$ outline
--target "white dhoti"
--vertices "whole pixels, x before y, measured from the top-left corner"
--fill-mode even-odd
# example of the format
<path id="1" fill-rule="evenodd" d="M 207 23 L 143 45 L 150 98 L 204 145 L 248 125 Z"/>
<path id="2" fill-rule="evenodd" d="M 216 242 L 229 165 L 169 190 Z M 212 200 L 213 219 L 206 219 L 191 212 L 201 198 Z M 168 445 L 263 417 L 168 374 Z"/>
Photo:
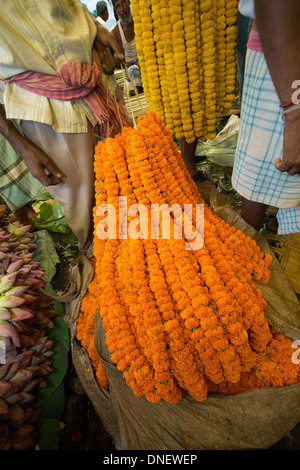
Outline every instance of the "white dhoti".
<path id="1" fill-rule="evenodd" d="M 57 201 L 62 204 L 68 224 L 73 233 L 77 236 L 80 248 L 84 249 L 90 240 L 93 229 L 93 218 L 92 214 L 94 202 L 94 171 L 93 167 L 94 155 L 94 151 L 96 140 L 91 125 L 87 133 L 56 133 L 51 126 L 46 124 L 29 121 L 22 121 L 21 126 L 25 136 L 45 152 L 55 163 L 62 175 L 62 182 L 57 185 L 48 186 L 47 189 L 53 198 Z"/>

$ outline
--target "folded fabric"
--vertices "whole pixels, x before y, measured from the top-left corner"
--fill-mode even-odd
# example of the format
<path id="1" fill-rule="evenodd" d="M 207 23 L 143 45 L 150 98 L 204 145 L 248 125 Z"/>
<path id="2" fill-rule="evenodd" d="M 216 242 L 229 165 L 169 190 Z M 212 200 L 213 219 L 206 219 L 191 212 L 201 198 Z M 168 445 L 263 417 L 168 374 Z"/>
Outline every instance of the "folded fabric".
<path id="1" fill-rule="evenodd" d="M 27 71 L 4 80 L 6 82 L 13 82 L 18 86 L 36 94 L 63 101 L 67 101 L 84 100 L 91 108 L 97 120 L 102 127 L 102 136 L 114 135 L 120 132 L 123 126 L 129 126 L 130 120 L 126 106 L 118 103 L 101 81 L 101 71 L 94 64 L 90 65 L 83 64 L 81 61 L 77 60 L 63 65 L 58 68 L 55 75 L 46 74 L 33 71 Z"/>

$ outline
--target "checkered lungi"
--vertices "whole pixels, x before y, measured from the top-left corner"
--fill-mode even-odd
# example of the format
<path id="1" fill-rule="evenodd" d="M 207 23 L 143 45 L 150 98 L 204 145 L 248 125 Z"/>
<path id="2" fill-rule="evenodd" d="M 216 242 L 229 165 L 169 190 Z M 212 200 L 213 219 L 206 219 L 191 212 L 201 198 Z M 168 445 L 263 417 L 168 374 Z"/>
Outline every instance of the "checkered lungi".
<path id="1" fill-rule="evenodd" d="M 31 201 L 45 190 L 45 187 L 36 179 L 30 173 L 24 161 L 18 153 L 17 154 L 8 141 L 0 133 L 0 196 L 10 209 L 14 211 L 24 206 Z"/>
<path id="2" fill-rule="evenodd" d="M 274 165 L 275 158 L 282 158 L 283 148 L 283 134 L 284 124 L 279 106 L 280 103 L 271 78 L 262 52 L 247 49 L 245 76 L 243 90 L 240 126 L 232 178 L 232 184 L 236 191 L 248 200 L 259 202 L 279 208 L 277 215 L 279 225 L 278 234 L 284 234 L 300 232 L 300 176 L 279 172 Z"/>

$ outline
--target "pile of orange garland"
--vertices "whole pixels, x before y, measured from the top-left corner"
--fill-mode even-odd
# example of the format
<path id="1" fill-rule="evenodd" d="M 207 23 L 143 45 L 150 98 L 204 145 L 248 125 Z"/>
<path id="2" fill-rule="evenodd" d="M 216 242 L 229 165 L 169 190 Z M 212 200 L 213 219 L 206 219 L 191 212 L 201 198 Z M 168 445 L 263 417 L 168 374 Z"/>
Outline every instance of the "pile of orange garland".
<path id="1" fill-rule="evenodd" d="M 94 349 L 94 317 L 96 313 L 101 316 L 106 334 L 106 343 L 112 361 L 123 374 L 127 384 L 136 396 L 145 396 L 151 403 L 161 400 L 177 404 L 186 392 L 199 401 L 204 401 L 209 393 L 237 393 L 254 388 L 271 386 L 278 387 L 300 382 L 300 366 L 292 363 L 292 341 L 271 328 L 264 317 L 265 301 L 259 289 L 255 288 L 253 281 L 268 282 L 271 256 L 263 253 L 253 240 L 215 215 L 209 206 L 205 205 L 204 246 L 198 250 L 186 250 L 185 239 L 143 238 L 101 239 L 94 237 L 94 277 L 83 300 L 77 322 L 77 338 L 87 350 L 99 384 L 105 387 L 109 386 L 105 371 Z M 146 116 L 139 118 L 137 128 L 123 128 L 122 133 L 97 145 L 95 157 L 96 189 L 96 206 L 94 212 L 95 228 L 105 215 L 98 216 L 96 208 L 103 203 L 112 204 L 119 214 L 119 196 L 127 196 L 128 207 L 138 202 L 149 208 L 151 204 L 205 204 L 191 179 L 169 131 L 161 119 L 150 110 Z"/>

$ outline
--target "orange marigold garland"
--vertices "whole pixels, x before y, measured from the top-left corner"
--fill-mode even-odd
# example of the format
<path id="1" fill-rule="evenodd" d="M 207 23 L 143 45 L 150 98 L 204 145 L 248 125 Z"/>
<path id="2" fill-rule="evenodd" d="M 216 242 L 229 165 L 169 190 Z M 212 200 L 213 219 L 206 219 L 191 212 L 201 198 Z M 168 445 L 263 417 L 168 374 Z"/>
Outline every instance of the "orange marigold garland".
<path id="1" fill-rule="evenodd" d="M 292 363 L 292 341 L 269 326 L 264 315 L 265 300 L 253 281 L 267 283 L 270 274 L 269 267 L 273 257 L 264 254 L 252 239 L 219 218 L 203 200 L 187 171 L 169 130 L 160 117 L 150 110 L 146 116 L 139 118 L 136 129 L 124 128 L 121 134 L 98 144 L 95 154 L 95 188 L 96 206 L 94 210 L 95 233 L 94 244 L 94 277 L 82 302 L 77 322 L 77 338 L 88 353 L 99 384 L 105 387 L 109 386 L 105 372 L 96 352 L 94 342 L 94 315 L 101 315 L 106 335 L 106 344 L 112 359 L 135 395 L 144 396 L 151 402 L 164 401 L 177 404 L 184 393 L 188 393 L 198 401 L 204 401 L 208 393 L 237 393 L 254 388 L 270 386 L 279 387 L 300 382 L 300 366 Z M 185 238 L 177 239 L 174 235 L 178 212 L 170 212 L 170 238 L 162 238 L 162 222 L 155 226 L 159 237 L 151 238 L 151 219 L 149 215 L 151 204 L 177 205 L 182 208 L 184 204 L 204 204 L 204 246 L 197 250 L 185 250 Z M 111 204 L 116 210 L 117 237 L 101 239 L 97 235 L 97 226 L 106 216 L 97 212 L 97 207 L 105 203 Z M 121 224 L 120 209 L 128 211 L 133 204 L 143 204 L 147 210 L 148 218 L 145 226 L 132 214 Z M 135 229 L 135 239 L 128 237 L 127 231 L 133 222 Z M 194 228 L 196 222 L 194 212 L 189 219 Z"/>

